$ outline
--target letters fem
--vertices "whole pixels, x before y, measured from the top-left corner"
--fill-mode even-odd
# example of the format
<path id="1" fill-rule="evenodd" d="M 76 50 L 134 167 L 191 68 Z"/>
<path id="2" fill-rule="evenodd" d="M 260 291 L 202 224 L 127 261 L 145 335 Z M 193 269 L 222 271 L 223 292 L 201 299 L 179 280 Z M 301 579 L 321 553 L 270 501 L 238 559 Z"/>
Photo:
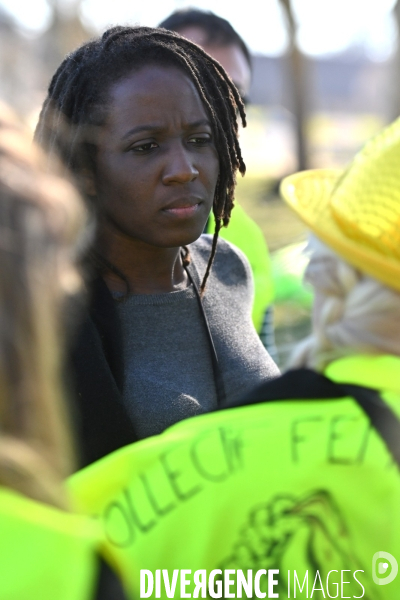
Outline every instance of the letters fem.
<path id="1" fill-rule="evenodd" d="M 207 570 L 195 570 L 191 579 L 192 570 L 174 570 L 170 581 L 168 570 L 155 570 L 155 577 L 150 570 L 140 570 L 140 598 L 148 598 L 152 596 L 156 598 L 161 598 L 161 589 L 163 585 L 167 598 L 174 598 L 177 586 L 178 576 L 180 580 L 179 598 L 207 598 L 207 594 L 212 598 L 242 598 L 243 591 L 246 598 L 279 598 L 279 594 L 273 590 L 278 584 L 278 580 L 273 577 L 279 574 L 279 570 L 271 569 L 267 571 L 263 569 L 256 571 L 254 577 L 252 570 L 247 570 L 247 578 L 241 570 L 225 570 L 222 576 L 222 570 L 216 569 L 210 572 L 207 577 Z M 260 590 L 260 580 L 263 575 L 268 579 L 268 595 Z M 194 583 L 193 595 L 186 588 L 192 588 Z"/>

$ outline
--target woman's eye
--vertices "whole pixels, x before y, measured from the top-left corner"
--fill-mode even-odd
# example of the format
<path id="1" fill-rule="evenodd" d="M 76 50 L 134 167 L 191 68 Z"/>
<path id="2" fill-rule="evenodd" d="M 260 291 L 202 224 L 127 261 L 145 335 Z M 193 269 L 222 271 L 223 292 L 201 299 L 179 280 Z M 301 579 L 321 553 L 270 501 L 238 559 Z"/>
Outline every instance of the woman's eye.
<path id="1" fill-rule="evenodd" d="M 210 136 L 191 136 L 193 137 L 189 138 L 188 142 L 194 145 L 195 145 L 199 146 L 208 144 L 212 141 Z"/>
<path id="2" fill-rule="evenodd" d="M 158 147 L 156 143 L 154 142 L 149 142 L 147 143 L 132 147 L 131 150 L 132 151 L 136 153 L 144 153 L 153 150 L 153 149 Z"/>

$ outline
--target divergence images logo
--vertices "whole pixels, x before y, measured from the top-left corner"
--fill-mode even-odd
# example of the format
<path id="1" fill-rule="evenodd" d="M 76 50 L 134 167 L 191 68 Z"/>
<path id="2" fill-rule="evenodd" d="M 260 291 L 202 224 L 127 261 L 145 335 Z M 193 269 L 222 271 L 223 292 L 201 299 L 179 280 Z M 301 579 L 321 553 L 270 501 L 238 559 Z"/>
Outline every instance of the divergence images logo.
<path id="1" fill-rule="evenodd" d="M 381 585 L 386 585 L 392 582 L 396 577 L 398 573 L 398 565 L 397 561 L 394 556 L 387 552 L 382 551 L 375 553 L 372 559 L 372 575 L 374 583 Z"/>

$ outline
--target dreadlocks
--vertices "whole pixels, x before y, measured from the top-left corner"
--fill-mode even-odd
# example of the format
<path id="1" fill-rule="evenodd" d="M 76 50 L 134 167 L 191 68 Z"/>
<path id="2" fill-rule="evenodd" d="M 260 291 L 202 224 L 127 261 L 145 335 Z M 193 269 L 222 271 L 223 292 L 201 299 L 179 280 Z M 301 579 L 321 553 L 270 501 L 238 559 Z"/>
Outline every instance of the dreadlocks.
<path id="1" fill-rule="evenodd" d="M 108 93 L 112 84 L 146 64 L 165 64 L 177 66 L 187 74 L 193 82 L 209 115 L 213 131 L 220 164 L 219 175 L 213 202 L 213 210 L 216 224 L 210 257 L 201 286 L 203 294 L 215 254 L 219 231 L 222 225 L 226 226 L 229 222 L 234 202 L 235 175 L 238 169 L 243 176 L 245 170 L 237 135 L 238 130 L 237 117 L 238 113 L 245 127 L 246 121 L 243 103 L 236 88 L 220 64 L 203 51 L 200 47 L 173 32 L 145 27 L 113 27 L 105 32 L 101 38 L 88 42 L 66 57 L 52 78 L 40 116 L 35 136 L 37 140 L 45 149 L 51 159 L 53 154 L 59 154 L 66 165 L 76 174 L 78 182 L 83 168 L 94 168 L 96 149 L 94 127 L 104 124 L 107 114 Z"/>

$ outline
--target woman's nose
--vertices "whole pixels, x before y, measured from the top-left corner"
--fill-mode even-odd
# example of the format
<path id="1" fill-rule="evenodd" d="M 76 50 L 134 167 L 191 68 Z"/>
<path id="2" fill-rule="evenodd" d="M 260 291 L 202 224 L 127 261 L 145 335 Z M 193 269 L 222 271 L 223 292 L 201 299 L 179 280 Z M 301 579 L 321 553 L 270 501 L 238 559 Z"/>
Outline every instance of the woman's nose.
<path id="1" fill-rule="evenodd" d="M 183 145 L 179 147 L 176 147 L 169 152 L 166 162 L 162 179 L 164 185 L 169 185 L 187 183 L 194 180 L 198 177 L 199 173 L 198 169 L 194 164 L 194 159 L 193 154 L 188 151 Z"/>

